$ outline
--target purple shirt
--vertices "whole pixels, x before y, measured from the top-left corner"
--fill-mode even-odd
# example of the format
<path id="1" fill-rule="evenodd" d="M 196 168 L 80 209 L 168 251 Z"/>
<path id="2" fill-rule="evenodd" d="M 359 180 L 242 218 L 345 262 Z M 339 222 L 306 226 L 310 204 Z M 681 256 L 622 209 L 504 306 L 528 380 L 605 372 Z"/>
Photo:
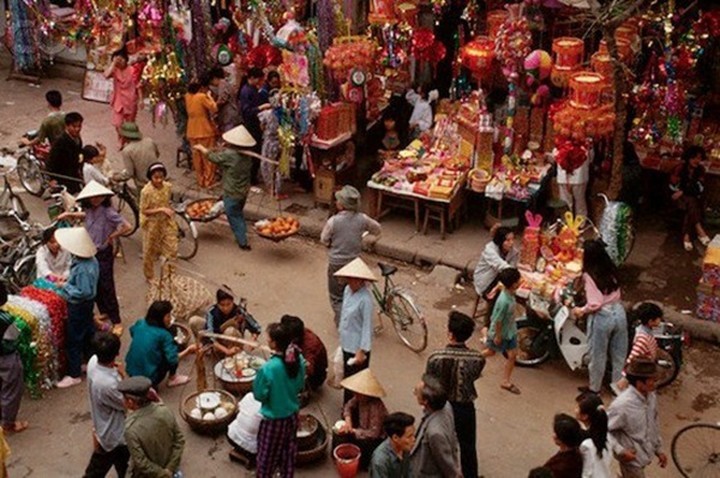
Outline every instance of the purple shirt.
<path id="1" fill-rule="evenodd" d="M 96 247 L 100 250 L 109 246 L 106 242 L 109 235 L 116 231 L 120 225 L 124 223 L 124 218 L 115 210 L 111 207 L 101 206 L 94 208 L 88 208 L 85 212 L 85 226 Z"/>

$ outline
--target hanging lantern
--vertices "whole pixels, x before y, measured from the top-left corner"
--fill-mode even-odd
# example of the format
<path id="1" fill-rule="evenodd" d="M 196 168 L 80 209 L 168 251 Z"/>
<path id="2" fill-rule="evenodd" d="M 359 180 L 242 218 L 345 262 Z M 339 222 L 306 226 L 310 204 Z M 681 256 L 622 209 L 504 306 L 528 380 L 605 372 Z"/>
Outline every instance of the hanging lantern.
<path id="1" fill-rule="evenodd" d="M 500 27 L 504 24 L 508 17 L 508 11 L 503 9 L 504 10 L 495 10 L 488 12 L 487 17 L 487 27 L 488 35 L 492 40 L 496 37 Z"/>
<path id="2" fill-rule="evenodd" d="M 632 46 L 630 41 L 626 39 L 622 38 L 616 38 L 616 43 L 619 59 L 624 62 L 629 62 L 634 57 Z M 599 47 L 598 52 L 605 54 L 609 54 L 609 52 L 605 40 L 601 40 Z"/>
<path id="3" fill-rule="evenodd" d="M 395 10 L 401 22 L 405 22 L 414 28 L 417 24 L 417 19 L 419 11 L 418 5 L 412 2 L 407 1 L 396 5 Z"/>
<path id="4" fill-rule="evenodd" d="M 495 55 L 494 51 L 495 45 L 494 41 L 488 37 L 484 36 L 479 36 L 465 45 L 461 51 L 461 61 L 463 66 L 472 72 L 474 77 L 479 80 L 490 72 Z"/>
<path id="5" fill-rule="evenodd" d="M 552 51 L 555 55 L 555 59 L 552 67 L 551 80 L 556 86 L 565 87 L 571 74 L 578 69 L 584 54 L 584 43 L 582 39 L 571 37 L 561 37 L 553 40 Z"/>
<path id="6" fill-rule="evenodd" d="M 611 78 L 613 74 L 613 68 L 612 59 L 609 54 L 598 51 L 592 55 L 591 60 L 591 65 L 594 71 L 606 77 L 607 78 Z"/>
<path id="7" fill-rule="evenodd" d="M 636 22 L 632 21 L 627 21 L 618 27 L 615 31 L 614 36 L 617 42 L 621 39 L 628 41 L 633 52 L 636 52 L 640 50 L 641 44 L 640 30 Z"/>
<path id="8" fill-rule="evenodd" d="M 600 104 L 601 93 L 606 89 L 607 85 L 605 77 L 599 73 L 588 71 L 583 71 L 572 74 L 569 80 L 570 99 L 570 103 L 573 107 L 588 110 L 598 107 Z"/>

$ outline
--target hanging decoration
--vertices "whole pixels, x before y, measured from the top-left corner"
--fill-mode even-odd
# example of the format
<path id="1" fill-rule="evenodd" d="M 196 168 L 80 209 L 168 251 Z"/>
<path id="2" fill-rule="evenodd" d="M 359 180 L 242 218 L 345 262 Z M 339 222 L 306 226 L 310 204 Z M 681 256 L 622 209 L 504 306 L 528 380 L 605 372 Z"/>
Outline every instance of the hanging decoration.
<path id="1" fill-rule="evenodd" d="M 468 69 L 476 80 L 480 81 L 489 75 L 492 69 L 493 61 L 495 57 L 495 44 L 493 40 L 485 36 L 478 36 L 461 48 L 460 54 L 462 66 Z"/>
<path id="2" fill-rule="evenodd" d="M 532 37 L 527 19 L 523 15 L 523 4 L 507 5 L 508 16 L 505 21 L 500 27 L 495 38 L 495 54 L 501 65 L 503 73 L 508 81 L 508 110 L 505 128 L 505 137 L 503 141 L 503 148 L 506 155 L 512 151 L 514 132 L 514 119 L 516 111 L 519 82 L 519 72 L 525 58 L 530 52 Z"/>
<path id="3" fill-rule="evenodd" d="M 13 21 L 7 32 L 12 50 L 15 70 L 21 72 L 27 72 L 40 66 L 40 50 L 35 40 L 33 20 L 30 15 L 29 8 L 27 4 L 22 0 L 10 0 L 9 5 Z M 48 31 L 42 34 L 49 34 Z"/>
<path id="4" fill-rule="evenodd" d="M 571 74 L 577 71 L 583 58 L 584 52 L 584 43 L 582 39 L 571 37 L 561 37 L 553 40 L 552 47 L 552 52 L 556 55 L 552 66 L 551 75 L 551 80 L 554 85 L 560 87 L 566 87 Z"/>

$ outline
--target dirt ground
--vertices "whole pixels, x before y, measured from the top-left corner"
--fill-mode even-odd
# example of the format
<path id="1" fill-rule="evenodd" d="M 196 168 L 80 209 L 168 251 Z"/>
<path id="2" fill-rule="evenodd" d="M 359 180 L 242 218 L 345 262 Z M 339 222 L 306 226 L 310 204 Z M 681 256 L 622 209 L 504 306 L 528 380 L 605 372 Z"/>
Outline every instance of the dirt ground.
<path id="1" fill-rule="evenodd" d="M 265 327 L 285 313 L 297 314 L 324 340 L 329 351 L 337 346 L 337 335 L 333 325 L 325 287 L 326 250 L 312 241 L 293 238 L 276 245 L 251 235 L 252 252 L 240 251 L 234 244 L 229 229 L 218 224 L 200 225 L 200 253 L 190 262 L 181 262 L 182 273 L 191 274 L 213 290 L 219 284 L 226 284 L 249 301 L 249 309 Z M 483 377 L 477 383 L 478 451 L 482 475 L 488 478 L 521 478 L 556 452 L 550 423 L 555 412 L 573 412 L 576 388 L 587 381 L 584 371 L 574 373 L 559 359 L 533 369 L 516 369 L 515 380 L 523 393 L 517 397 L 498 388 L 503 359 L 497 358 L 488 361 Z M 71 477 L 81 475 L 92 451 L 91 424 L 85 383 L 69 390 L 49 390 L 41 400 L 24 399 L 19 418 L 31 421 L 29 431 L 7 438 L 13 451 L 8 463 L 11 477 Z M 402 346 L 390 327 L 374 339 L 372 367 L 387 391 L 386 405 L 390 411 L 407 411 L 419 418 L 422 413 L 410 391 L 422 374 L 428 353 L 444 344 L 446 315 L 454 306 L 469 312 L 474 300 L 469 290 L 458 290 L 446 277 L 400 263 L 397 282 L 412 289 L 429 323 L 430 342 L 426 351 L 417 355 Z M 701 343 L 693 343 L 685 349 L 685 362 L 677 382 L 660 393 L 660 411 L 663 437 L 667 451 L 673 434 L 686 424 L 701 421 L 716 421 L 720 413 L 720 349 Z M 633 285 L 626 292 L 632 298 L 644 298 L 649 294 L 661 294 L 679 310 L 692 307 L 696 277 L 677 270 L 699 270 L 697 254 L 680 255 L 675 239 L 667 235 L 661 223 L 651 224 L 636 247 L 625 273 Z M 66 80 L 50 80 L 40 88 L 17 82 L 6 82 L 0 93 L 0 146 L 10 144 L 25 131 L 34 128 L 45 113 L 42 92 L 58 86 L 66 96 L 66 111 L 81 110 L 86 118 L 83 135 L 87 142 L 101 140 L 113 151 L 116 144 L 106 105 L 82 101 L 77 83 Z M 228 460 L 228 446 L 224 437 L 210 438 L 194 434 L 177 414 L 187 441 L 182 467 L 186 477 L 253 476 Z M 128 326 L 145 313 L 146 292 L 141 272 L 140 234 L 123 241 L 125 260 L 116 262 L 116 277 L 124 324 Z M 326 386 L 304 411 L 316 415 L 327 426 L 337 420 L 341 402 L 341 393 Z M 152 132 L 167 163 L 174 162 L 177 141 L 170 126 L 151 129 L 146 111 L 141 114 L 141 129 Z M 298 470 L 298 477 L 329 477 L 337 475 L 329 457 L 317 465 Z M 181 399 L 195 390 L 193 383 L 181 389 L 160 388 L 163 399 L 176 412 Z M 46 218 L 41 200 L 25 197 L 35 219 L 43 222 Z M 647 476 L 662 478 L 679 476 L 672 467 L 662 470 L 653 464 Z M 181 373 L 192 373 L 192 360 L 181 363 Z M 123 355 L 130 341 L 127 330 L 123 338 Z M 366 256 L 373 265 L 380 259 Z M 449 240 L 443 247 L 454 247 Z"/>

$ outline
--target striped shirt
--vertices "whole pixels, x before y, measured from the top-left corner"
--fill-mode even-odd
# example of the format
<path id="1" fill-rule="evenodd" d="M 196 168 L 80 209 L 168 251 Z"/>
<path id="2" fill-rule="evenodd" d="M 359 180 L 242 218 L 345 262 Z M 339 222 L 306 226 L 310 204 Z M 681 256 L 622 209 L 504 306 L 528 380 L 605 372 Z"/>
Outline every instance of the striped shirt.
<path id="1" fill-rule="evenodd" d="M 636 332 L 632 347 L 626 362 L 628 364 L 633 360 L 639 357 L 645 357 L 654 360 L 656 359 L 658 350 L 658 344 L 650 328 L 644 325 L 641 325 L 636 328 Z"/>

